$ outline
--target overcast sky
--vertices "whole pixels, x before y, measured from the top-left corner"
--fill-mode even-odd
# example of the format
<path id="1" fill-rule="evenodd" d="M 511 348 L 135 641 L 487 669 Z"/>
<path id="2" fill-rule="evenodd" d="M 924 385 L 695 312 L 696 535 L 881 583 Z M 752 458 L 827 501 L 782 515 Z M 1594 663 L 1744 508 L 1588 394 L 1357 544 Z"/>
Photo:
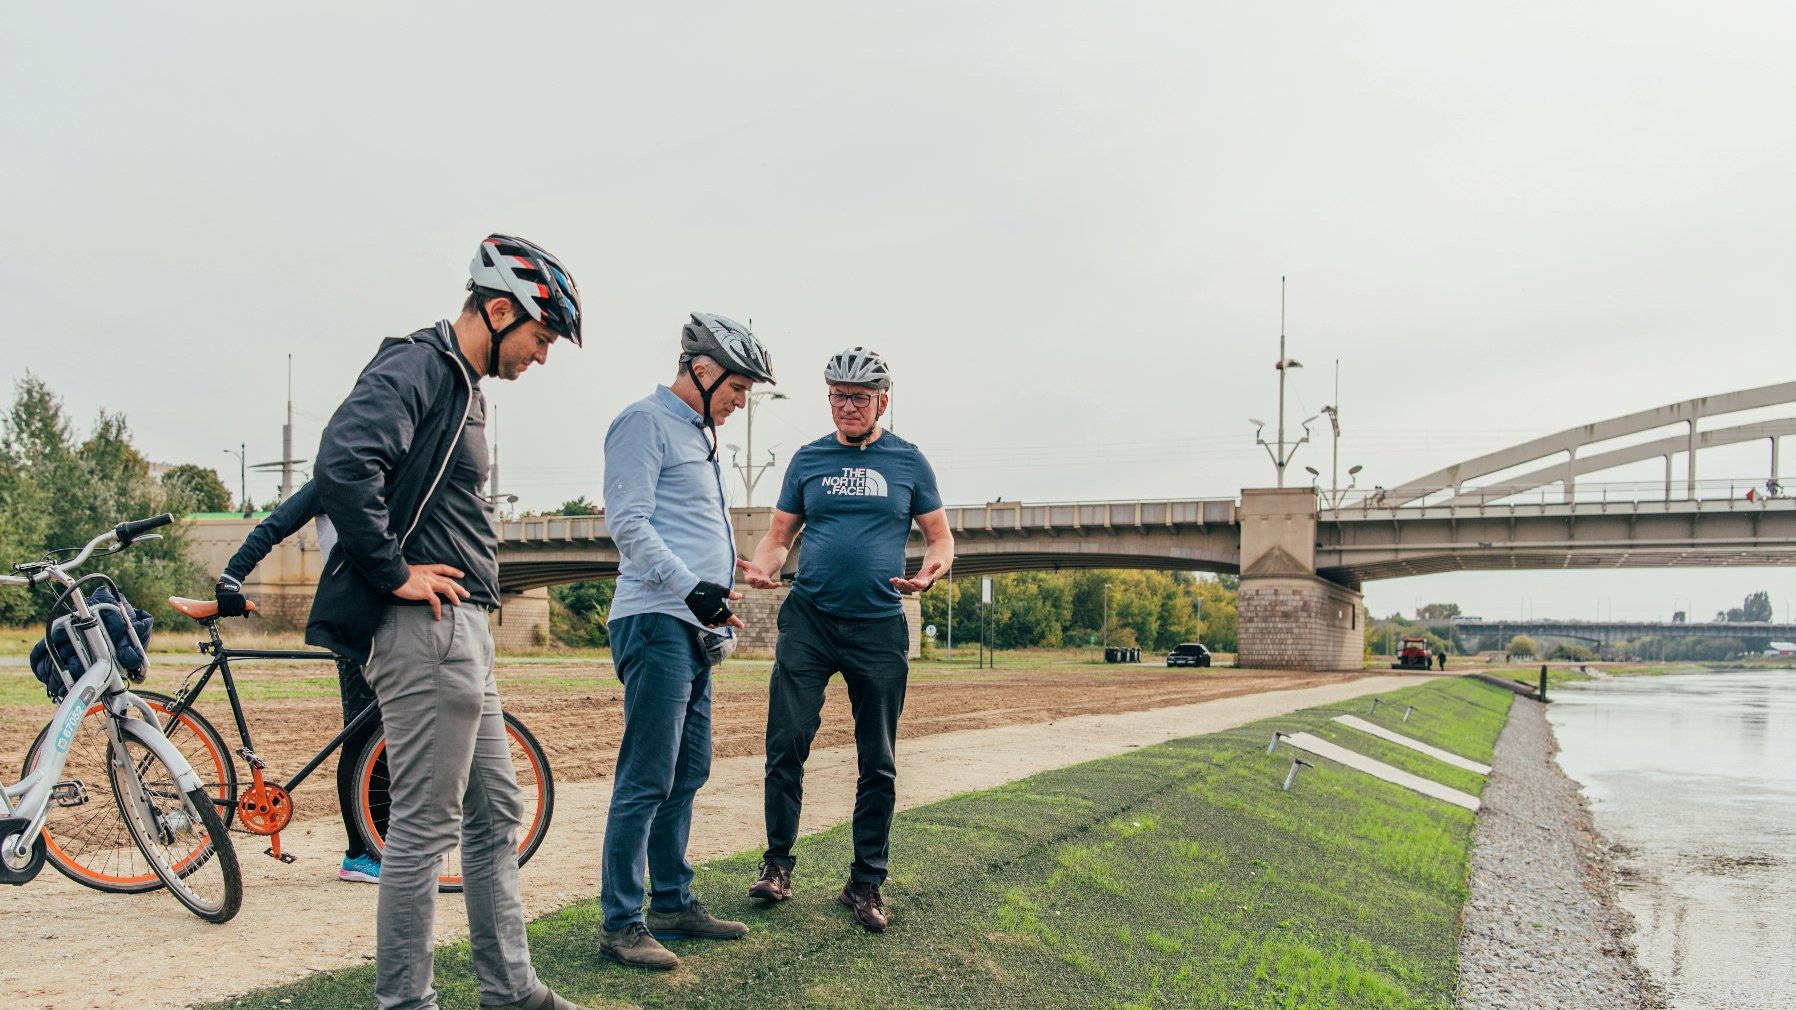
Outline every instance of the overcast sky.
<path id="1" fill-rule="evenodd" d="M 1340 397 L 1341 464 L 1386 487 L 1527 438 L 1665 403 L 1793 378 L 1796 9 L 1785 3 L 1029 3 L 315 4 L 9 4 L 1 104 L 8 387 L 29 371 L 48 382 L 83 429 L 100 409 L 123 412 L 152 460 L 216 466 L 235 490 L 239 441 L 253 462 L 278 460 L 290 354 L 299 456 L 313 456 L 320 429 L 380 340 L 454 314 L 476 242 L 490 230 L 521 234 L 557 253 L 578 278 L 588 313 L 585 349 L 562 348 L 515 384 L 491 382 L 504 489 L 536 509 L 599 493 L 602 432 L 617 410 L 672 377 L 679 325 L 691 309 L 754 319 L 791 399 L 761 405 L 753 443 L 778 457 L 756 500 L 767 505 L 792 449 L 829 430 L 819 370 L 829 353 L 853 343 L 880 349 L 896 370 L 893 429 L 925 448 L 949 503 L 1226 496 L 1274 481 L 1248 418 L 1276 419 L 1280 275 L 1289 276 L 1290 426 Z M 1455 599 L 1471 614 L 1659 618 L 1686 604 L 1702 618 L 1765 587 L 1783 615 L 1796 593 L 1788 570 L 1464 574 L 1369 584 L 1375 613 Z M 1763 444 L 1702 459 L 1703 477 L 1765 477 Z M 1330 469 L 1326 438 L 1299 450 L 1292 472 Z M 252 477 L 251 497 L 269 498 L 278 479 Z M 740 415 L 721 437 L 743 444 Z"/>

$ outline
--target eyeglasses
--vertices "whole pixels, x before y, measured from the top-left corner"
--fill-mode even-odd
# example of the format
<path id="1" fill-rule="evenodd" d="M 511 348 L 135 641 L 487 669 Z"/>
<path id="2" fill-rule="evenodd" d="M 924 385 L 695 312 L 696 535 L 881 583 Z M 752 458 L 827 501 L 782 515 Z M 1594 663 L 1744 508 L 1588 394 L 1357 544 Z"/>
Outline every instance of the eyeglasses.
<path id="1" fill-rule="evenodd" d="M 842 407 L 851 404 L 858 409 L 865 409 L 873 400 L 873 394 L 861 393 L 844 394 L 831 392 L 827 395 L 829 403 L 834 407 Z"/>

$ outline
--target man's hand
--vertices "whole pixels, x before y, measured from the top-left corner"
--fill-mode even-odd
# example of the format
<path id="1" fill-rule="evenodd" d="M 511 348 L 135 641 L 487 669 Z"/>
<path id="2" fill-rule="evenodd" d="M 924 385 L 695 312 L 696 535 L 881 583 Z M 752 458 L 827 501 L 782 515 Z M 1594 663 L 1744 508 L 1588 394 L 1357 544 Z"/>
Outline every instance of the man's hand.
<path id="1" fill-rule="evenodd" d="M 246 600 L 241 590 L 241 584 L 235 579 L 229 576 L 221 576 L 215 587 L 215 599 L 218 605 L 218 617 L 234 617 L 247 615 L 247 607 Z"/>
<path id="2" fill-rule="evenodd" d="M 908 595 L 925 591 L 933 585 L 937 578 L 937 574 L 941 567 L 941 563 L 932 563 L 913 578 L 909 579 L 894 577 L 889 580 L 890 584 L 902 594 Z"/>
<path id="3" fill-rule="evenodd" d="M 745 624 L 740 617 L 733 615 L 726 602 L 742 599 L 742 594 L 719 584 L 701 580 L 683 601 L 703 625 L 710 627 L 728 626 L 739 629 L 744 628 Z"/>
<path id="4" fill-rule="evenodd" d="M 770 589 L 779 588 L 782 584 L 778 572 L 772 571 L 759 567 L 747 560 L 737 559 L 737 568 L 744 573 L 744 579 L 751 587 L 759 589 Z"/>
<path id="5" fill-rule="evenodd" d="M 460 600 L 471 596 L 470 592 L 453 580 L 464 575 L 462 571 L 449 565 L 439 564 L 409 565 L 410 575 L 405 583 L 393 591 L 393 595 L 405 600 L 428 601 L 433 613 L 433 619 L 442 619 L 441 600 L 446 599 L 453 605 L 459 605 Z"/>

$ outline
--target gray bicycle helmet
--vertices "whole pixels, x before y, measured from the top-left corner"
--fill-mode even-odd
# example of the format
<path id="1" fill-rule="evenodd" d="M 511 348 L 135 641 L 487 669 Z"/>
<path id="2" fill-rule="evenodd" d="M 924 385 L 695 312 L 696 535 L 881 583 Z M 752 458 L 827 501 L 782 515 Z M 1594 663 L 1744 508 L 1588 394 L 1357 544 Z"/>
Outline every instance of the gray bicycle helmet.
<path id="1" fill-rule="evenodd" d="M 489 297 L 506 297 L 516 302 L 530 318 L 572 342 L 576 347 L 581 345 L 581 315 L 579 294 L 572 278 L 555 257 L 527 240 L 494 233 L 482 241 L 470 267 L 469 289 Z"/>
<path id="2" fill-rule="evenodd" d="M 770 353 L 747 327 L 725 316 L 694 312 L 682 329 L 681 344 L 683 361 L 695 355 L 703 355 L 712 359 L 729 372 L 740 374 L 754 381 L 775 384 Z"/>
<path id="3" fill-rule="evenodd" d="M 839 352 L 830 358 L 825 367 L 824 376 L 825 382 L 864 386 L 883 392 L 890 390 L 891 380 L 889 368 L 877 352 L 861 346 L 855 346 Z"/>

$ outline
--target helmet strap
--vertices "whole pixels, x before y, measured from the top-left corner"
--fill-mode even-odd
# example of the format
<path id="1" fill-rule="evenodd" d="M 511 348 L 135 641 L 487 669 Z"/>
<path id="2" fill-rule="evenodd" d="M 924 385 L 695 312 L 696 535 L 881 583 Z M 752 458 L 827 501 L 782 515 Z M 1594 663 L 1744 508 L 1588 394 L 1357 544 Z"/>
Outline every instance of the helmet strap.
<path id="1" fill-rule="evenodd" d="M 522 325 L 527 317 L 522 312 L 518 312 L 515 319 L 503 329 L 495 329 L 487 312 L 487 299 L 480 299 L 479 304 L 480 314 L 489 331 L 490 341 L 489 360 L 484 374 L 497 377 L 499 373 L 500 347 L 505 336 Z"/>
<path id="2" fill-rule="evenodd" d="M 879 421 L 883 414 L 877 412 L 873 421 L 865 432 L 857 436 L 843 435 L 843 439 L 849 444 L 856 446 L 863 452 L 879 428 Z M 881 392 L 876 392 L 874 401 L 868 405 L 871 409 L 878 402 L 878 398 L 885 394 Z"/>
<path id="3" fill-rule="evenodd" d="M 697 374 L 690 357 L 684 362 L 688 375 L 701 396 L 703 420 L 709 434 L 710 446 L 708 460 L 713 462 L 717 460 L 718 439 L 715 422 L 710 411 L 713 394 L 728 378 L 730 373 L 726 368 L 716 381 L 707 386 L 702 383 Z"/>

